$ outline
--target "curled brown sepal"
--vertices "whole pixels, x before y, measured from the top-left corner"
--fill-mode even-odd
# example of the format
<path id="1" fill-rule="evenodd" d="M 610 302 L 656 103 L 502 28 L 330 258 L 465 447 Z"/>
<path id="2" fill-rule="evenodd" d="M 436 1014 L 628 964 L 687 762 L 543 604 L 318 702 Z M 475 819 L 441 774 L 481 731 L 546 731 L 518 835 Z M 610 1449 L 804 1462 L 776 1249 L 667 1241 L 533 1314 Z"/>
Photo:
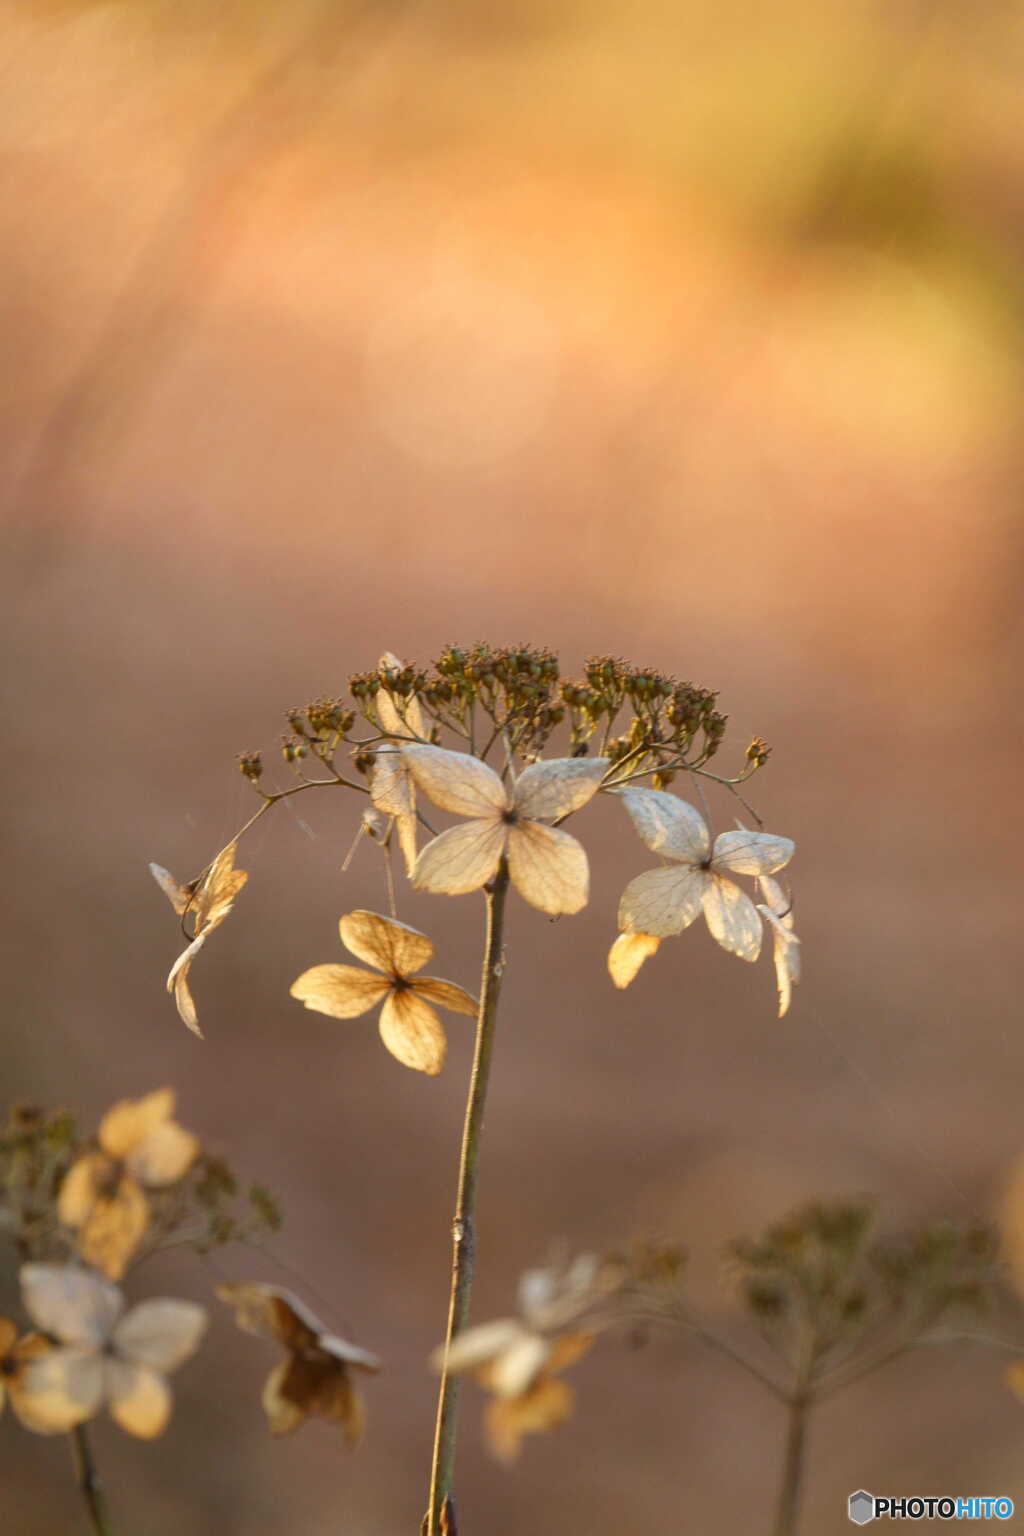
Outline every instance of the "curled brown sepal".
<path id="1" fill-rule="evenodd" d="M 193 961 L 211 932 L 222 923 L 229 914 L 240 891 L 248 879 L 248 872 L 234 867 L 237 844 L 233 842 L 219 853 L 204 876 L 197 882 L 181 885 L 160 866 L 151 863 L 151 872 L 177 913 L 184 919 L 191 915 L 194 921 L 191 941 L 172 967 L 167 980 L 167 990 L 174 995 L 180 1017 L 191 1031 L 201 1037 L 196 1008 L 189 985 L 189 974 Z"/>
<path id="2" fill-rule="evenodd" d="M 288 1435 L 312 1416 L 341 1424 L 346 1444 L 353 1449 L 361 1441 L 365 1426 L 365 1411 L 362 1396 L 352 1378 L 352 1368 L 374 1373 L 381 1368 L 377 1356 L 328 1332 L 324 1324 L 290 1291 L 261 1282 L 218 1286 L 217 1297 L 235 1308 L 235 1320 L 241 1330 L 279 1342 L 286 1351 L 285 1358 L 272 1369 L 264 1384 L 262 1402 L 272 1435 Z"/>

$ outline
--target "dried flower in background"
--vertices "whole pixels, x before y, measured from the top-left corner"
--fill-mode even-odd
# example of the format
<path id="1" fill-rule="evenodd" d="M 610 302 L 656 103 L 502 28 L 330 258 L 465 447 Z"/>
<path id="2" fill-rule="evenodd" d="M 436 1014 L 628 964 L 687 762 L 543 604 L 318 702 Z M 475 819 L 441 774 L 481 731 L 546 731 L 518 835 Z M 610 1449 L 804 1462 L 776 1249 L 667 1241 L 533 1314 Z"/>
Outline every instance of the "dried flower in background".
<path id="1" fill-rule="evenodd" d="M 318 1417 L 341 1424 L 346 1443 L 354 1448 L 362 1438 L 366 1421 L 362 1397 L 352 1377 L 352 1368 L 373 1373 L 380 1369 L 378 1357 L 329 1333 L 316 1316 L 291 1292 L 262 1282 L 218 1286 L 217 1297 L 235 1308 L 237 1325 L 244 1331 L 277 1341 L 285 1347 L 287 1357 L 272 1369 L 265 1383 L 262 1400 L 272 1435 L 293 1433 L 308 1417 Z"/>
<path id="2" fill-rule="evenodd" d="M 8 1318 L 0 1317 L 0 1412 L 9 1396 L 13 1411 L 26 1428 L 40 1430 L 41 1426 L 33 1415 L 31 1397 L 27 1398 L 24 1389 L 30 1364 L 50 1349 L 49 1341 L 42 1334 L 32 1333 L 19 1337 L 19 1330 L 16 1324 Z"/>
<path id="3" fill-rule="evenodd" d="M 104 1117 L 97 1132 L 98 1149 L 84 1152 L 72 1165 L 59 1190 L 58 1213 L 61 1223 L 77 1231 L 77 1244 L 82 1257 L 112 1280 L 120 1279 L 149 1224 L 149 1208 L 144 1187 L 162 1188 L 180 1181 L 199 1153 L 199 1140 L 172 1120 L 176 1096 L 168 1087 L 139 1099 L 119 1101 Z"/>
<path id="4" fill-rule="evenodd" d="M 985 1226 L 936 1222 L 894 1237 L 876 1236 L 874 1210 L 864 1202 L 813 1203 L 774 1223 L 755 1239 L 738 1239 L 729 1246 L 730 1269 L 751 1321 L 770 1351 L 763 1364 L 739 1345 L 713 1338 L 686 1302 L 683 1269 L 634 1266 L 625 1296 L 637 1323 L 664 1322 L 697 1333 L 725 1351 L 788 1401 L 794 1394 L 804 1404 L 926 1342 L 954 1342 L 969 1324 L 969 1333 L 1002 1292 L 995 1233 Z"/>
<path id="5" fill-rule="evenodd" d="M 593 1255 L 581 1255 L 570 1264 L 526 1271 L 521 1278 L 518 1295 L 520 1315 L 473 1327 L 456 1336 L 447 1351 L 441 1345 L 430 1359 L 434 1370 L 470 1375 L 493 1396 L 484 1417 L 489 1444 L 498 1458 L 510 1462 L 518 1455 L 523 1434 L 543 1432 L 564 1421 L 571 1414 L 575 1398 L 571 1387 L 556 1376 L 588 1351 L 596 1333 L 616 1320 L 615 1300 L 622 1276 L 618 1266 L 606 1266 Z"/>
<path id="6" fill-rule="evenodd" d="M 206 1328 L 207 1313 L 195 1303 L 162 1298 L 146 1301 L 125 1312 L 121 1291 L 93 1272 L 73 1266 L 30 1264 L 21 1267 L 24 1306 L 38 1327 L 58 1342 L 26 1367 L 20 1388 L 21 1407 L 31 1416 L 33 1428 L 56 1434 L 94 1416 L 105 1403 L 117 1423 L 131 1435 L 149 1439 L 161 1434 L 170 1417 L 172 1401 L 165 1377 L 194 1353 Z"/>

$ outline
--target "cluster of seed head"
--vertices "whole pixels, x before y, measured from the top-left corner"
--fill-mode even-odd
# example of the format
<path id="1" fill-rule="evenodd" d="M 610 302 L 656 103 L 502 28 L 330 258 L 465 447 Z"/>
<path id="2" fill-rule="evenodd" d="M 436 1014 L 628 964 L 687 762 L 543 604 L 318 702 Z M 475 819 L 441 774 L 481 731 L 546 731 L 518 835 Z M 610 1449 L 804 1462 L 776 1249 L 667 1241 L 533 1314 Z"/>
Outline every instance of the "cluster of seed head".
<path id="1" fill-rule="evenodd" d="M 289 711 L 287 717 L 291 733 L 282 739 L 282 753 L 286 762 L 295 763 L 311 754 L 326 761 L 332 760 L 337 750 L 348 737 L 355 723 L 357 713 L 340 698 L 317 698 L 302 708 Z M 256 783 L 263 769 L 258 754 L 249 754 L 240 759 L 241 772 L 252 782 Z M 252 772 L 254 763 L 258 771 Z"/>
<path id="2" fill-rule="evenodd" d="M 201 1154 L 189 1190 L 196 1208 L 202 1213 L 205 1223 L 205 1231 L 195 1239 L 195 1246 L 200 1253 L 229 1242 L 249 1239 L 262 1233 L 273 1233 L 280 1230 L 283 1219 L 279 1202 L 266 1187 L 258 1183 L 251 1183 L 245 1192 L 244 1204 L 238 1203 L 241 1192 L 237 1177 L 225 1159 L 209 1154 Z"/>
<path id="3" fill-rule="evenodd" d="M 6 1227 L 22 1258 L 35 1257 L 56 1225 L 56 1205 L 59 1188 L 77 1152 L 77 1137 L 74 1119 L 66 1110 L 48 1112 L 36 1105 L 17 1104 L 10 1111 L 6 1127 L 0 1137 L 0 1202 L 6 1214 Z"/>
<path id="4" fill-rule="evenodd" d="M 526 761 L 543 754 L 556 728 L 569 727 L 565 755 L 584 756 L 594 752 L 627 765 L 630 773 L 651 772 L 655 787 L 668 787 L 678 766 L 702 766 L 717 753 L 726 731 L 727 717 L 718 710 L 716 692 L 610 656 L 589 657 L 578 680 L 562 678 L 557 657 L 547 649 L 525 646 L 498 648 L 479 644 L 464 648 L 449 644 L 427 670 L 414 665 L 386 666 L 353 675 L 348 682 L 353 707 L 338 699 L 321 699 L 288 715 L 291 732 L 283 741 L 284 759 L 292 765 L 311 755 L 330 761 L 341 744 L 348 743 L 357 769 L 365 772 L 372 766 L 374 738 L 387 734 L 378 716 L 377 700 L 383 689 L 403 720 L 413 699 L 424 715 L 425 740 L 438 743 L 447 729 L 481 746 L 480 715 Z M 763 765 L 770 751 L 763 741 L 755 738 L 747 750 L 748 773 Z M 263 769 L 257 753 L 240 759 L 241 772 L 256 784 Z M 369 726 L 371 734 L 358 741 L 352 735 L 358 716 Z"/>
<path id="5" fill-rule="evenodd" d="M 731 1254 L 739 1273 L 742 1294 L 754 1318 L 775 1338 L 780 1327 L 815 1337 L 822 1354 L 841 1343 L 845 1351 L 857 1345 L 859 1334 L 874 1336 L 878 1328 L 918 1333 L 933 1329 L 958 1309 L 985 1310 L 998 1286 L 997 1240 L 992 1230 L 977 1224 L 962 1229 L 949 1223 L 931 1224 L 895 1241 L 875 1238 L 872 1208 L 860 1203 L 810 1204 L 753 1240 L 739 1240 L 732 1245 Z"/>
<path id="6" fill-rule="evenodd" d="M 618 1263 L 629 1285 L 636 1287 L 658 1286 L 673 1287 L 679 1283 L 683 1275 L 687 1261 L 687 1252 L 681 1245 L 658 1243 L 648 1240 L 638 1240 L 627 1255 L 608 1260 L 609 1264 Z"/>
<path id="7" fill-rule="evenodd" d="M 725 733 L 728 718 L 716 709 L 717 693 L 646 668 L 636 668 L 619 659 L 605 656 L 588 659 L 584 667 L 585 685 L 571 684 L 569 698 L 577 717 L 577 729 L 592 733 L 604 722 L 609 733 L 625 710 L 631 717 L 623 730 L 607 741 L 602 751 L 615 762 L 627 759 L 638 768 L 659 768 L 654 787 L 668 787 L 674 770 L 659 765 L 679 761 L 707 762 L 717 751 Z"/>

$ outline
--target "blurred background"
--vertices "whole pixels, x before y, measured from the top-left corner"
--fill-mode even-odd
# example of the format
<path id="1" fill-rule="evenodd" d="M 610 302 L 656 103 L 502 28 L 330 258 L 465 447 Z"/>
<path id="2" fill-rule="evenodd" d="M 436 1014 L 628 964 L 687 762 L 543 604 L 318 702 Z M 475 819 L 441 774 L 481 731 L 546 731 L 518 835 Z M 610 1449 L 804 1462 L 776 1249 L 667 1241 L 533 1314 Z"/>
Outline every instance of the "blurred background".
<path id="1" fill-rule="evenodd" d="M 167 1255 L 137 1285 L 205 1298 L 222 1278 L 288 1284 L 387 1363 L 369 1389 L 370 1435 L 352 1457 L 324 1424 L 270 1445 L 257 1396 L 274 1351 L 240 1335 L 219 1303 L 206 1350 L 179 1375 L 173 1426 L 151 1447 L 98 1425 L 95 1442 L 121 1528 L 156 1536 L 405 1536 L 420 1528 L 436 1394 L 424 1360 L 441 1332 L 470 1025 L 451 1019 L 449 1065 L 437 1081 L 401 1069 L 372 1029 L 303 1013 L 286 993 L 301 968 L 336 957 L 338 913 L 386 900 L 371 847 L 340 873 L 360 808 L 341 797 L 305 797 L 263 821 L 239 861 L 253 873 L 235 914 L 193 971 L 206 1042 L 187 1034 L 162 987 L 179 935 L 146 861 L 194 875 L 253 806 L 234 754 L 276 743 L 287 707 L 336 691 L 387 648 L 424 663 L 448 640 L 550 644 L 571 672 L 587 653 L 611 651 L 721 690 L 735 762 L 755 730 L 776 746 L 753 796 L 769 827 L 797 839 L 792 875 L 808 976 L 789 1017 L 777 1022 L 770 962 L 739 966 L 695 926 L 618 995 L 604 971 L 619 890 L 651 860 L 610 806 L 587 817 L 594 895 L 584 915 L 554 925 L 516 903 L 484 1159 L 476 1317 L 506 1313 L 521 1269 L 546 1258 L 551 1242 L 610 1249 L 641 1235 L 681 1239 L 693 1253 L 692 1293 L 721 1330 L 740 1326 L 721 1274 L 721 1245 L 814 1194 L 877 1194 L 887 1223 L 990 1212 L 1022 1151 L 1014 814 L 1020 633 L 1024 21 L 1007 0 L 781 0 L 769 7 L 676 0 L 511 0 L 507 3 L 5 0 L 0 27 L 0 169 L 5 671 L 5 1097 L 75 1105 L 89 1127 L 113 1099 L 173 1083 L 182 1121 L 282 1196 L 287 1223 L 264 1254 Z M 475 1387 L 465 1390 L 458 1486 L 466 1536 L 766 1531 L 784 1434 L 777 1404 L 698 1342 L 663 1338 L 636 1352 L 609 1340 L 576 1370 L 578 1414 L 508 1471 L 487 1458 Z M 824 1408 L 813 1429 L 804 1531 L 842 1533 L 849 1491 L 1024 1495 L 1024 1420 L 993 1355 L 964 1348 L 901 1362 Z M 5 1519 L 22 1536 L 81 1529 L 65 1450 L 6 1421 L 0 1428 Z M 401 896 L 401 916 L 433 934 L 440 973 L 476 985 L 481 903 Z"/>

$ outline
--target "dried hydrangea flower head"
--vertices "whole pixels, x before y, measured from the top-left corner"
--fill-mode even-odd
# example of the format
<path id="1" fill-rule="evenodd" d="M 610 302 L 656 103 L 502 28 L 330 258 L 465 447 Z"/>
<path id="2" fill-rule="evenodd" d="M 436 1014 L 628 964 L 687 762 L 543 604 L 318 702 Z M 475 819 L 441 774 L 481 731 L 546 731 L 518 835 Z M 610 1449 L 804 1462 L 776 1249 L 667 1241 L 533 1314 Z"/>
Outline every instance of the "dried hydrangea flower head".
<path id="1" fill-rule="evenodd" d="M 290 993 L 308 1008 L 342 1019 L 359 1017 L 383 1001 L 378 1028 L 384 1045 L 402 1064 L 433 1076 L 440 1072 L 448 1049 L 444 1029 L 432 1003 L 457 1013 L 473 1016 L 477 1009 L 476 999 L 454 983 L 439 978 L 414 975 L 431 959 L 435 947 L 425 935 L 401 923 L 370 911 L 358 910 L 341 917 L 339 925 L 342 942 L 358 958 L 376 968 L 376 973 L 347 965 L 325 964 L 308 969 L 293 983 Z"/>
<path id="2" fill-rule="evenodd" d="M 437 806 L 471 819 L 439 835 L 420 852 L 411 879 L 416 888 L 454 896 L 478 889 L 492 879 L 505 855 L 513 885 L 530 904 L 552 915 L 578 913 L 588 900 L 589 871 L 585 851 L 573 836 L 546 823 L 561 819 L 585 805 L 596 793 L 610 765 L 606 758 L 566 758 L 533 763 L 507 786 L 490 766 L 470 754 L 453 752 L 432 746 L 414 746 L 402 749 L 416 783 Z"/>
<path id="3" fill-rule="evenodd" d="M 572 1389 L 557 1376 L 589 1350 L 596 1332 L 610 1324 L 616 1314 L 613 1303 L 620 1272 L 606 1268 L 594 1255 L 581 1255 L 569 1265 L 526 1271 L 519 1284 L 519 1317 L 511 1317 L 472 1327 L 457 1335 L 446 1352 L 442 1345 L 430 1359 L 434 1370 L 470 1375 L 493 1396 L 484 1418 L 489 1444 L 499 1459 L 510 1461 L 518 1454 L 523 1434 L 551 1429 L 570 1415 L 574 1400 Z"/>
<path id="4" fill-rule="evenodd" d="M 27 1264 L 21 1268 L 21 1283 L 25 1308 L 39 1328 L 56 1340 L 56 1346 L 29 1364 L 21 1388 L 22 1404 L 32 1416 L 34 1428 L 58 1434 L 94 1416 L 105 1403 L 113 1419 L 131 1435 L 149 1439 L 161 1434 L 169 1419 L 173 1401 L 165 1377 L 194 1353 L 206 1328 L 206 1310 L 194 1303 L 163 1298 L 146 1301 L 126 1312 L 121 1290 L 93 1272 L 70 1265 Z"/>
<path id="5" fill-rule="evenodd" d="M 632 879 L 621 898 L 618 923 L 622 931 L 662 938 L 681 933 L 703 911 L 710 933 L 722 947 L 748 961 L 757 960 L 762 943 L 762 920 L 752 899 L 730 878 L 735 875 L 765 876 L 785 867 L 795 850 L 791 839 L 743 829 L 722 832 L 713 842 L 704 820 L 692 805 L 664 791 L 630 787 L 621 790 L 621 798 L 644 844 L 671 862 Z"/>
<path id="6" fill-rule="evenodd" d="M 84 1152 L 71 1166 L 60 1187 L 57 1213 L 62 1224 L 77 1231 L 77 1245 L 83 1258 L 111 1279 L 120 1280 L 149 1223 L 149 1208 L 144 1187 L 164 1188 L 181 1180 L 199 1153 L 199 1140 L 173 1120 L 175 1095 L 168 1087 L 136 1100 L 124 1100 L 114 1105 L 101 1120 L 97 1136 L 98 1149 Z"/>
<path id="7" fill-rule="evenodd" d="M 36 1333 L 20 1336 L 16 1323 L 5 1317 L 0 1317 L 0 1412 L 9 1398 L 13 1411 L 25 1427 L 40 1432 L 46 1432 L 45 1427 L 33 1416 L 31 1394 L 26 1397 L 25 1388 L 32 1363 L 48 1352 L 51 1346 L 43 1335 Z"/>
<path id="8" fill-rule="evenodd" d="M 362 831 L 389 851 L 396 832 L 413 889 L 454 896 L 481 890 L 485 923 L 479 1004 L 454 984 L 416 976 L 433 951 L 428 939 L 397 921 L 398 901 L 390 858 L 383 860 L 391 919 L 358 910 L 341 921 L 342 942 L 377 973 L 341 965 L 312 967 L 296 980 L 291 993 L 311 1009 L 346 1019 L 381 1007 L 380 1030 L 388 1050 L 410 1067 L 435 1075 L 444 1061 L 446 1039 L 434 1006 L 476 1014 L 476 1033 L 457 1180 L 448 1320 L 425 1532 L 438 1536 L 450 1525 L 457 1419 L 453 1369 L 472 1369 L 493 1388 L 492 1438 L 507 1454 L 524 1432 L 564 1417 L 571 1399 L 554 1374 L 589 1336 L 591 1317 L 538 1321 L 537 1299 L 485 1337 L 466 1329 L 475 1266 L 473 1228 L 486 1098 L 506 963 L 506 900 L 510 884 L 532 906 L 551 917 L 581 912 L 589 897 L 588 854 L 562 824 L 601 792 L 620 793 L 646 841 L 675 863 L 632 882 L 620 911 L 623 933 L 608 960 L 614 982 L 626 986 L 665 936 L 682 931 L 702 910 L 718 943 L 749 960 L 760 951 L 764 917 L 731 875 L 769 875 L 789 861 L 793 844 L 761 833 L 725 833 L 713 842 L 697 812 L 665 791 L 681 773 L 714 780 L 746 805 L 738 789 L 768 758 L 768 747 L 756 737 L 732 777 L 709 771 L 727 727 L 713 691 L 604 655 L 586 661 L 583 679 L 562 678 L 556 656 L 542 648 L 446 646 L 431 668 L 421 669 L 386 651 L 375 669 L 349 677 L 350 708 L 342 700 L 320 699 L 287 715 L 292 734 L 282 744 L 288 787 L 267 787 L 259 754 L 245 754 L 239 765 L 261 802 L 236 835 L 236 842 L 281 801 L 298 794 L 355 789 L 389 820 L 385 830 L 364 821 Z M 216 903 L 173 973 L 182 983 L 195 946 L 224 907 Z M 464 820 L 435 834 L 430 804 Z M 420 821 L 431 839 L 416 851 Z M 188 1020 L 191 999 L 178 998 Z M 204 892 L 184 894 L 190 904 Z"/>
<path id="9" fill-rule="evenodd" d="M 293 1433 L 309 1416 L 340 1423 L 346 1443 L 353 1448 L 361 1441 L 365 1426 L 365 1413 L 362 1397 L 353 1379 L 352 1369 L 376 1373 L 381 1365 L 378 1357 L 331 1334 L 313 1313 L 291 1292 L 262 1282 L 219 1286 L 216 1295 L 235 1309 L 236 1323 L 244 1331 L 279 1342 L 286 1351 L 286 1358 L 273 1368 L 265 1383 L 262 1400 L 272 1435 Z"/>
<path id="10" fill-rule="evenodd" d="M 181 918 L 191 914 L 195 920 L 191 941 L 172 967 L 167 980 L 167 989 L 174 995 L 179 1014 L 190 1030 L 201 1037 L 196 1008 L 189 985 L 189 973 L 195 958 L 209 936 L 228 916 L 240 891 L 248 879 L 248 872 L 234 867 L 237 843 L 233 842 L 219 853 L 202 880 L 189 886 L 181 886 L 160 866 L 150 864 L 151 872 Z"/>

